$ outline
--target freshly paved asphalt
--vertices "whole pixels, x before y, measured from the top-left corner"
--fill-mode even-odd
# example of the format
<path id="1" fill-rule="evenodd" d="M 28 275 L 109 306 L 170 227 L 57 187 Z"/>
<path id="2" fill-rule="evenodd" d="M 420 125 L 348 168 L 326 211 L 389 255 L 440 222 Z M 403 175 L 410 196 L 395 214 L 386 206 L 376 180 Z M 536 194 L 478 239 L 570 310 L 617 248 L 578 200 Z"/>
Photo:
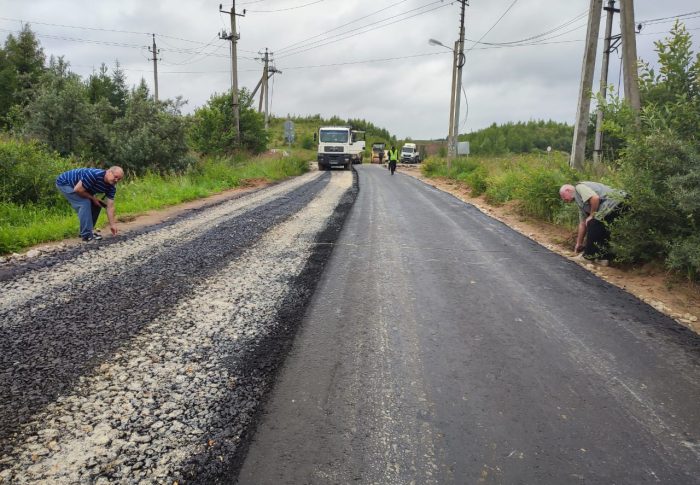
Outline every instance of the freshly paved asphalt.
<path id="1" fill-rule="evenodd" d="M 299 484 L 562 483 L 671 484 L 700 483 L 700 338 L 657 311 L 455 198 L 399 173 L 393 177 L 382 167 L 365 165 L 358 168 L 360 191 L 313 298 L 293 348 L 281 373 L 238 478 L 240 484 Z"/>

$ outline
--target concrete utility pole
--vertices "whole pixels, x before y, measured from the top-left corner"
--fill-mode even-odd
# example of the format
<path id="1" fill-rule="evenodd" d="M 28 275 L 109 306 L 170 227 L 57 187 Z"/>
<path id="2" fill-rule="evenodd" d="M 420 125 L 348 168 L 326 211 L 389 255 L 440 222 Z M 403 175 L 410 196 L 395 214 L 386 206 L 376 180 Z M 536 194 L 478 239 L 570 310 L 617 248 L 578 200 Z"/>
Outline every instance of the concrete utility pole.
<path id="1" fill-rule="evenodd" d="M 635 112 L 639 113 L 641 106 L 638 78 L 638 67 L 637 60 L 636 37 L 633 0 L 620 0 L 621 31 L 622 37 L 622 52 L 624 76 L 624 84 L 625 98 Z"/>
<path id="2" fill-rule="evenodd" d="M 620 10 L 615 8 L 615 0 L 608 0 L 608 5 L 603 9 L 607 11 L 606 22 L 606 28 L 604 42 L 603 58 L 602 62 L 600 84 L 600 97 L 604 100 L 606 100 L 609 63 L 611 49 L 612 31 L 614 12 L 620 12 Z M 595 163 L 601 162 L 602 158 L 602 134 L 603 112 L 600 102 L 597 109 L 597 114 L 595 134 L 593 157 Z"/>
<path id="3" fill-rule="evenodd" d="M 465 29 L 465 7 L 468 5 L 467 0 L 461 0 L 460 28 L 458 44 L 457 65 L 456 63 L 457 74 L 455 90 L 454 124 L 453 134 L 454 136 L 453 147 L 454 153 L 453 157 L 457 155 L 457 148 L 459 132 L 460 107 L 462 78 L 462 69 L 465 63 L 464 47 Z M 448 157 L 447 167 L 451 169 L 451 164 L 450 157 Z"/>
<path id="4" fill-rule="evenodd" d="M 459 41 L 455 41 L 453 52 L 453 64 L 452 75 L 451 94 L 449 120 L 449 127 L 447 141 L 447 147 L 448 159 L 456 156 L 456 149 L 454 129 L 454 114 L 455 102 L 457 69 L 458 59 Z"/>
<path id="5" fill-rule="evenodd" d="M 152 47 L 148 47 L 149 51 L 153 53 L 153 57 L 152 62 L 153 60 L 154 80 L 154 93 L 155 101 L 159 101 L 158 88 L 158 83 L 157 60 L 158 62 L 157 54 L 159 54 L 159 51 L 156 46 L 155 38 L 155 34 L 152 34 L 152 38 L 153 42 Z"/>
<path id="6" fill-rule="evenodd" d="M 258 59 L 264 62 L 263 74 L 260 80 L 257 84 L 250 97 L 254 98 L 259 88 L 261 88 L 261 92 L 259 102 L 259 112 L 263 112 L 263 101 L 265 105 L 265 129 L 268 129 L 269 125 L 269 79 L 276 73 L 282 73 L 282 71 L 277 70 L 274 66 L 270 66 L 270 56 L 274 53 L 268 52 L 267 47 L 264 54 L 264 57 Z"/>
<path id="7" fill-rule="evenodd" d="M 585 156 L 585 150 L 590 109 L 590 104 L 598 37 L 602 10 L 602 0 L 591 0 L 590 5 L 585 48 L 583 60 L 577 113 L 576 117 L 570 162 L 570 166 L 578 171 L 582 169 Z"/>
<path id="8" fill-rule="evenodd" d="M 236 144 L 240 144 L 240 111 L 238 91 L 237 66 L 237 42 L 240 37 L 236 30 L 236 16 L 245 16 L 245 8 L 242 15 L 235 12 L 235 0 L 233 0 L 230 12 L 222 10 L 222 4 L 220 4 L 219 9 L 221 13 L 226 13 L 230 15 L 231 27 L 231 32 L 229 35 L 222 31 L 220 38 L 232 41 L 231 42 L 232 82 L 232 103 L 234 123 L 234 133 Z"/>

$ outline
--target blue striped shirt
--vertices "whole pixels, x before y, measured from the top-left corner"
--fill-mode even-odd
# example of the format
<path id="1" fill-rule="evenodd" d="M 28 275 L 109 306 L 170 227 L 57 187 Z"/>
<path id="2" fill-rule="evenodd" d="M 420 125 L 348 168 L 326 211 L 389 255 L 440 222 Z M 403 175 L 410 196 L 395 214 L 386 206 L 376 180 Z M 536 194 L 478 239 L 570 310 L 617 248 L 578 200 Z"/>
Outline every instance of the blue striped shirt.
<path id="1" fill-rule="evenodd" d="M 97 193 L 104 193 L 106 197 L 113 200 L 116 193 L 116 187 L 105 182 L 104 177 L 107 170 L 94 168 L 79 168 L 64 172 L 57 177 L 56 182 L 57 185 L 66 185 L 71 187 L 75 187 L 79 181 L 82 181 L 82 185 L 89 194 L 94 195 Z"/>

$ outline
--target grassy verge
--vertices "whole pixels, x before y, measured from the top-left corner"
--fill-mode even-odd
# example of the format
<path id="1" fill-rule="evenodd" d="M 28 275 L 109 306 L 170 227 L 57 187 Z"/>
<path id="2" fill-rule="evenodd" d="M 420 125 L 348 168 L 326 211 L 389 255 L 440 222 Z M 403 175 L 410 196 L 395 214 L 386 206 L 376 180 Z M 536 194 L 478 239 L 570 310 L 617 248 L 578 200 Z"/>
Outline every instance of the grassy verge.
<path id="1" fill-rule="evenodd" d="M 445 158 L 431 157 L 423 163 L 422 172 L 427 177 L 441 177 L 456 180 L 468 186 L 473 196 L 484 195 L 487 202 L 493 205 L 501 205 L 512 201 L 520 214 L 571 228 L 575 227 L 578 221 L 578 215 L 575 205 L 563 203 L 559 197 L 559 189 L 562 184 L 573 183 L 582 180 L 599 180 L 608 181 L 612 174 L 595 171 L 589 168 L 582 173 L 572 171 L 568 165 L 568 154 L 554 152 L 550 154 L 529 154 L 494 157 L 474 157 L 454 159 L 449 169 Z"/>
<path id="2" fill-rule="evenodd" d="M 142 177 L 124 180 L 119 184 L 116 203 L 118 217 L 136 216 L 150 210 L 158 209 L 211 195 L 229 189 L 242 186 L 251 180 L 275 181 L 302 174 L 308 169 L 308 162 L 312 157 L 305 151 L 295 151 L 289 156 L 265 156 L 247 159 L 213 158 L 203 160 L 186 174 L 165 176 L 150 174 Z M 15 252 L 39 243 L 74 237 L 78 234 L 78 220 L 67 201 L 55 200 L 49 204 L 31 203 L 21 205 L 10 202 L 0 203 L 0 254 Z M 106 218 L 103 214 L 98 225 L 104 225 Z"/>

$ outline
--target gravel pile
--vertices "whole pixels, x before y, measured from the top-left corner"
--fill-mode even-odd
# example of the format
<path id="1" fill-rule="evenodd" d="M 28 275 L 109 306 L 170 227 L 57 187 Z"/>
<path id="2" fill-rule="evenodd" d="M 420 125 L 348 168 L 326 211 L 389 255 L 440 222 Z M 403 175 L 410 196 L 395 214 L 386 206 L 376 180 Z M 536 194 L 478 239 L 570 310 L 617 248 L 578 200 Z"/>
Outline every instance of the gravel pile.
<path id="1" fill-rule="evenodd" d="M 0 285 L 0 483 L 135 483 L 142 481 L 157 483 L 231 483 L 242 459 L 264 397 L 293 336 L 310 295 L 355 194 L 351 172 L 311 174 L 193 214 L 156 229 L 110 243 L 38 257 L 6 269 Z"/>

